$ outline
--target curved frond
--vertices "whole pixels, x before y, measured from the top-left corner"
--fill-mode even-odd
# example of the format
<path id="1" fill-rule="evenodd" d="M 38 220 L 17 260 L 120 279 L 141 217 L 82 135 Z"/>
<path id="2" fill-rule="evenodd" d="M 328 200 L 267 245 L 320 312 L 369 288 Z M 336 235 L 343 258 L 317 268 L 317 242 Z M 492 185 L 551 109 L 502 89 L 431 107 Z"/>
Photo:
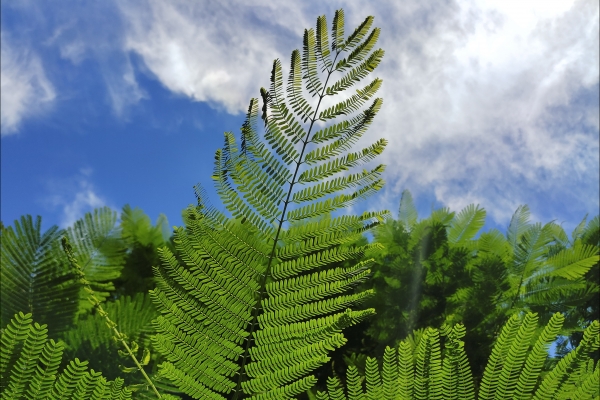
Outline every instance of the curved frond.
<path id="1" fill-rule="evenodd" d="M 545 375 L 538 389 L 533 396 L 533 400 L 540 400 L 552 398 L 559 393 L 562 389 L 577 390 L 572 379 L 579 377 L 574 372 L 578 370 L 583 364 L 587 364 L 589 353 L 597 351 L 600 345 L 600 322 L 594 321 L 584 332 L 584 336 L 578 347 L 563 357 L 553 369 L 549 373 Z M 577 383 L 580 385 L 586 381 Z"/>
<path id="2" fill-rule="evenodd" d="M 530 225 L 529 223 L 530 213 L 528 205 L 519 206 L 513 215 L 507 231 L 507 241 L 511 244 L 512 248 L 517 248 L 517 246 L 522 234 L 528 229 Z"/>
<path id="3" fill-rule="evenodd" d="M 486 214 L 485 210 L 474 205 L 469 205 L 462 210 L 453 220 L 448 230 L 448 241 L 452 244 L 458 246 L 463 245 L 472 239 L 483 226 L 485 222 L 485 218 Z"/>
<path id="4" fill-rule="evenodd" d="M 73 324 L 79 305 L 78 297 L 80 290 L 75 274 L 68 268 L 68 263 L 59 246 L 59 240 L 63 231 L 54 226 L 42 234 L 41 229 L 41 216 L 34 219 L 28 215 L 1 231 L 0 268 L 0 279 L 2 283 L 1 298 L 2 324 L 7 324 L 16 313 L 23 312 L 34 314 L 35 320 L 48 325 L 49 332 L 53 335 L 67 330 Z"/>
<path id="5" fill-rule="evenodd" d="M 83 271 L 87 280 L 96 293 L 96 297 L 101 301 L 107 298 L 114 289 L 113 281 L 120 277 L 125 261 L 125 248 L 117 221 L 117 213 L 106 206 L 87 213 L 71 227 L 67 229 L 67 235 L 74 248 L 77 260 Z M 80 313 L 89 311 L 92 307 L 87 300 L 88 295 L 82 287 L 80 295 Z"/>
<path id="6" fill-rule="evenodd" d="M 573 247 L 565 249 L 559 253 L 545 261 L 545 269 L 549 270 L 548 277 L 560 277 L 573 280 L 583 277 L 588 272 L 590 268 L 597 264 L 600 259 L 598 252 L 598 248 L 594 246 L 582 244 L 578 240 Z M 536 278 L 541 277 L 537 274 Z"/>

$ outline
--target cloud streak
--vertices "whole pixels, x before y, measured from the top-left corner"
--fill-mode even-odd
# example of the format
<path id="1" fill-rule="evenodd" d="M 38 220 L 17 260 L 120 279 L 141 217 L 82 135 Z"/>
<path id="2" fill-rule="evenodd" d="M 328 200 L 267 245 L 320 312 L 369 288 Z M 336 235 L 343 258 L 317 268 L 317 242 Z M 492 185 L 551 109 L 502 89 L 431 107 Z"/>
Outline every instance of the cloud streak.
<path id="1" fill-rule="evenodd" d="M 82 169 L 78 174 L 66 179 L 51 180 L 47 185 L 47 190 L 48 194 L 44 201 L 47 207 L 60 210 L 59 227 L 64 228 L 72 226 L 77 220 L 83 217 L 85 213 L 97 208 L 109 205 L 106 199 L 100 195 L 91 180 L 92 171 L 89 169 Z"/>
<path id="2" fill-rule="evenodd" d="M 5 136 L 18 133 L 19 126 L 24 119 L 40 114 L 50 106 L 56 97 L 55 88 L 46 76 L 42 62 L 37 54 L 24 46 L 20 46 L 11 42 L 11 38 L 6 32 L 2 31 L 1 36 L 1 57 L 0 79 L 1 83 L 0 94 L 1 135 Z"/>

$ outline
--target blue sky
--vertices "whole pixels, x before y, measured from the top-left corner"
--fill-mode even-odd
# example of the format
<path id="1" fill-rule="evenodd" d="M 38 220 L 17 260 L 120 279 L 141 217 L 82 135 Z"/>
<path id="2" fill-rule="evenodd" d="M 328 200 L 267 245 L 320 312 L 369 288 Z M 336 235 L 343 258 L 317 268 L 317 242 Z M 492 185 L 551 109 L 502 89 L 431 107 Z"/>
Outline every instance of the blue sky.
<path id="1" fill-rule="evenodd" d="M 376 74 L 383 79 L 383 108 L 365 138 L 370 143 L 383 136 L 391 142 L 379 161 L 387 164 L 385 190 L 350 212 L 388 208 L 396 214 L 401 191 L 410 189 L 422 216 L 427 216 L 433 204 L 457 211 L 474 202 L 488 211 L 488 226 L 504 230 L 518 205 L 529 204 L 533 221 L 562 223 L 569 233 L 585 214 L 599 214 L 599 6 L 597 1 L 453 1 L 435 2 L 383 0 L 375 2 L 259 1 L 183 1 L 145 0 L 88 2 L 74 1 L 49 2 L 5 0 L 1 4 L 2 69 L 1 86 L 1 220 L 8 225 L 23 214 L 42 215 L 45 229 L 54 224 L 66 227 L 92 208 L 107 205 L 118 210 L 126 203 L 143 208 L 154 221 L 163 212 L 172 226 L 181 224 L 180 210 L 195 201 L 192 186 L 200 182 L 211 192 L 212 155 L 222 143 L 224 130 L 238 133 L 250 98 L 258 96 L 260 86 L 268 87 L 272 59 L 281 58 L 286 71 L 291 50 L 301 47 L 302 29 L 314 26 L 317 15 L 326 14 L 330 22 L 336 8 L 344 8 L 349 32 L 368 15 L 375 15 L 375 25 L 383 28 L 379 44 L 387 53 Z"/>

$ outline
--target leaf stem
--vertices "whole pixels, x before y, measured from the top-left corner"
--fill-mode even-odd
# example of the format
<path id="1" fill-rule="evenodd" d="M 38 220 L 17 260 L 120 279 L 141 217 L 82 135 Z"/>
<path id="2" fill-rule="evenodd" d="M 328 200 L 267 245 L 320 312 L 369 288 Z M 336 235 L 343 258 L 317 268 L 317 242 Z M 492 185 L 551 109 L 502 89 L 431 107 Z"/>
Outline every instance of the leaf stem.
<path id="1" fill-rule="evenodd" d="M 302 149 L 295 167 L 292 179 L 289 183 L 289 187 L 279 222 L 279 224 L 270 254 L 268 264 L 264 274 L 262 276 L 260 284 L 260 296 L 258 303 L 260 304 L 264 298 L 265 294 L 265 285 L 267 276 L 269 276 L 272 262 L 274 258 L 278 240 L 285 220 L 285 215 L 296 180 L 302 161 L 303 156 L 307 146 L 310 141 L 310 135 L 315 122 L 317 119 L 317 113 L 322 100 L 326 95 L 325 93 L 330 76 L 336 71 L 333 67 L 328 72 L 325 82 L 312 118 L 310 125 L 306 134 L 306 139 L 302 141 L 303 143 Z M 244 353 L 242 357 L 241 373 L 236 386 L 233 400 L 237 400 L 241 390 L 241 382 L 244 375 L 244 368 L 248 358 L 251 339 L 257 323 L 258 314 L 261 307 L 255 307 L 253 311 L 252 322 L 250 326 L 250 330 Z M 333 63 L 334 65 L 341 51 L 337 50 Z"/>
<path id="2" fill-rule="evenodd" d="M 76 259 L 71 245 L 67 237 L 63 236 L 61 241 L 63 249 L 71 265 L 77 274 L 81 283 L 88 294 L 89 294 L 88 299 L 98 310 L 98 314 L 106 320 L 108 326 L 113 332 L 117 338 L 125 348 L 132 359 L 158 398 L 162 398 L 160 394 L 150 378 L 145 371 L 128 345 L 123 334 L 118 331 L 116 323 L 111 320 L 108 314 L 104 311 L 89 282 L 86 278 L 82 268 L 78 263 Z"/>

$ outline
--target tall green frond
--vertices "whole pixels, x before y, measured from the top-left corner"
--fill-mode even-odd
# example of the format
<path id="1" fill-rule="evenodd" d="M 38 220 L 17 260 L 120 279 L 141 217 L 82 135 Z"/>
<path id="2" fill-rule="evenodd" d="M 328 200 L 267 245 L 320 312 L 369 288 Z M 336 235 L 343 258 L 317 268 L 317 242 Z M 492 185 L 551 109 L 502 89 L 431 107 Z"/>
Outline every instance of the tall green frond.
<path id="1" fill-rule="evenodd" d="M 413 399 L 414 383 L 414 374 L 413 353 L 413 349 L 407 340 L 401 342 L 398 348 L 398 380 L 397 378 L 398 389 L 397 394 L 400 399 Z"/>
<path id="2" fill-rule="evenodd" d="M 302 61 L 302 65 L 304 73 L 304 77 L 306 80 L 306 90 L 314 96 L 318 96 L 322 90 L 322 84 L 318 75 L 317 66 L 316 43 L 314 30 L 310 29 L 304 31 L 304 41 Z M 309 117 L 308 113 L 305 113 L 306 117 L 305 122 Z"/>
<path id="3" fill-rule="evenodd" d="M 536 385 L 544 363 L 548 355 L 548 350 L 550 345 L 556 338 L 564 321 L 564 317 L 560 313 L 556 313 L 552 317 L 549 322 L 538 337 L 531 351 L 528 355 L 524 365 L 523 371 L 519 378 L 514 394 L 514 398 L 519 399 L 529 399 Z"/>
<path id="4" fill-rule="evenodd" d="M 320 62 L 323 66 L 321 72 L 323 72 L 326 70 L 330 70 L 332 66 L 332 62 L 330 59 L 329 41 L 329 37 L 327 27 L 327 21 L 325 15 L 318 17 L 317 21 L 316 32 L 316 49 L 318 58 Z"/>
<path id="5" fill-rule="evenodd" d="M 475 392 L 471 370 L 464 348 L 464 343 L 461 339 L 465 336 L 465 329 L 464 325 L 457 324 L 449 331 L 445 347 L 445 353 L 442 370 L 443 378 L 443 398 L 448 400 L 453 399 L 462 400 L 475 399 Z"/>
<path id="6" fill-rule="evenodd" d="M 150 293 L 161 315 L 155 320 L 154 345 L 168 360 L 160 366 L 161 374 L 169 378 L 188 394 L 196 398 L 290 398 L 310 388 L 317 380 L 309 374 L 329 360 L 329 353 L 347 342 L 341 331 L 373 314 L 374 310 L 352 311 L 373 294 L 370 290 L 354 293 L 352 289 L 369 277 L 371 260 L 359 260 L 365 252 L 378 246 L 370 245 L 356 246 L 352 245 L 363 233 L 383 220 L 387 212 L 373 212 L 358 216 L 329 217 L 331 213 L 347 207 L 377 191 L 383 186 L 383 166 L 357 173 L 351 169 L 373 159 L 383 151 L 387 141 L 381 139 L 361 151 L 351 152 L 381 106 L 381 99 L 376 99 L 364 110 L 362 105 L 377 92 L 382 82 L 378 79 L 330 109 L 321 110 L 323 97 L 335 94 L 327 90 L 327 83 L 334 73 L 341 73 L 344 68 L 333 67 L 348 47 L 347 64 L 355 67 L 349 78 L 335 89 L 337 93 L 366 77 L 378 64 L 383 51 L 371 52 L 380 33 L 365 35 L 372 23 L 371 17 L 346 41 L 344 37 L 344 18 L 341 9 L 334 19 L 332 37 L 328 37 L 325 17 L 318 17 L 316 31 L 310 28 L 304 32 L 302 55 L 294 50 L 285 92 L 281 62 L 273 62 L 269 92 L 262 88 L 264 133 L 257 131 L 258 99 L 251 100 L 239 145 L 232 133 L 226 133 L 223 148 L 216 152 L 213 177 L 217 192 L 229 215 L 207 205 L 203 190 L 197 189 L 198 207 L 188 207 L 184 216 L 185 228 L 176 229 L 173 240 L 175 252 L 162 248 L 160 265 L 155 267 L 157 287 Z M 344 115 L 349 119 L 316 129 L 318 120 L 332 120 Z M 334 262 L 344 263 L 344 267 L 331 267 Z"/>
<path id="7" fill-rule="evenodd" d="M 332 28 L 332 36 L 331 45 L 332 51 L 340 51 L 345 49 L 343 48 L 344 42 L 344 11 L 340 9 L 341 10 L 336 10 L 333 21 Z"/>
<path id="8" fill-rule="evenodd" d="M 302 76 L 301 57 L 298 51 L 296 50 L 292 52 L 291 61 L 291 66 L 288 81 L 287 91 L 293 111 L 305 122 L 310 118 L 313 112 L 312 108 L 308 101 L 303 97 L 302 90 Z M 317 60 L 311 60 L 312 74 L 317 75 L 314 64 Z M 305 42 L 309 39 L 307 39 L 308 32 L 305 31 Z M 306 46 L 309 44 L 305 43 L 305 53 L 307 52 Z M 311 53 L 313 57 L 315 56 Z"/>
<path id="9" fill-rule="evenodd" d="M 503 362 L 502 369 L 498 377 L 498 386 L 496 390 L 496 397 L 503 398 L 509 398 L 513 397 L 517 384 L 519 376 L 534 335 L 538 319 L 536 314 L 528 313 L 525 317 L 510 346 Z"/>
<path id="10" fill-rule="evenodd" d="M 507 322 L 502 329 L 497 339 L 485 369 L 480 386 L 478 397 L 479 400 L 494 399 L 496 391 L 500 383 L 499 378 L 511 345 L 518 330 L 520 323 L 518 315 L 514 314 Z"/>

